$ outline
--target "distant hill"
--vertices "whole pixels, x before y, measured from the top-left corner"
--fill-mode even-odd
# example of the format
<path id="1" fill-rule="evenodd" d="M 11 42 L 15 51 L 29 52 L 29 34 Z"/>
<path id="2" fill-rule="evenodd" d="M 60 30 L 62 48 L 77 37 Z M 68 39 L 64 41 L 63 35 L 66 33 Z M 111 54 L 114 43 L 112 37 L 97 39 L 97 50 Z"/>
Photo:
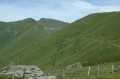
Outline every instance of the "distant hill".
<path id="1" fill-rule="evenodd" d="M 61 28 L 68 25 L 68 23 L 66 22 L 64 22 L 57 20 L 46 18 L 42 18 L 37 22 L 40 24 L 43 26 L 44 26 L 45 30 L 46 29 L 52 30 Z"/>
<path id="2" fill-rule="evenodd" d="M 16 62 L 17 63 L 19 59 L 19 63 L 20 62 L 19 58 L 24 57 L 26 59 L 27 59 L 26 56 L 28 57 L 30 57 L 26 55 L 31 52 L 26 52 L 25 48 L 27 48 L 29 51 L 29 48 L 35 46 L 35 45 L 41 43 L 42 45 L 40 46 L 44 46 L 45 45 L 44 43 L 46 42 L 46 38 L 47 38 L 53 33 L 55 33 L 47 30 L 43 28 L 46 26 L 43 26 L 42 22 L 36 21 L 35 20 L 31 18 L 28 18 L 23 20 L 12 22 L 0 22 L 0 60 L 1 64 L 0 65 L 6 65 L 12 61 Z M 56 26 L 56 27 L 60 28 L 59 29 L 65 27 L 62 25 L 67 25 L 70 23 L 64 23 L 66 22 L 59 21 L 58 24 L 60 26 Z M 31 55 L 32 56 L 35 52 L 32 51 Z M 57 25 L 57 20 L 55 20 L 55 24 Z M 38 47 L 38 50 L 34 50 L 36 51 L 40 50 L 39 48 L 41 47 Z M 47 25 L 47 22 L 44 23 Z M 57 29 L 54 29 L 54 31 L 57 30 Z M 53 29 L 55 26 L 55 25 L 54 24 Z M 22 55 L 25 54 L 25 56 Z M 54 23 L 53 21 L 52 23 Z M 60 24 L 61 22 L 61 26 Z M 49 23 L 48 24 L 49 26 Z M 51 27 L 52 29 L 52 26 Z M 18 55 L 19 54 L 21 55 Z"/>
<path id="3" fill-rule="evenodd" d="M 0 25 L 0 38 L 4 37 L 0 43 L 4 46 L 1 46 L 0 57 L 0 62 L 1 65 L 6 64 L 10 64 L 8 63 L 13 62 L 16 64 L 34 64 L 41 67 L 43 69 L 48 69 L 52 68 L 55 69 L 55 68 L 59 69 L 64 68 L 70 64 L 72 64 L 78 62 L 89 62 L 90 65 L 99 64 L 97 63 L 115 62 L 120 61 L 120 35 L 119 37 L 120 31 L 120 12 L 112 12 L 108 13 L 99 13 L 91 14 L 70 24 L 59 21 L 48 19 L 42 18 L 41 20 L 37 21 L 31 20 L 27 20 L 27 22 L 21 21 L 11 23 L 7 23 L 1 22 Z M 61 27 L 65 27 L 50 33 L 44 28 L 59 28 Z M 11 34 L 13 33 L 10 31 L 16 31 L 21 33 L 15 34 Z M 30 22 L 32 21 L 33 23 Z M 4 28 L 6 27 L 7 29 Z M 5 31 L 2 30 L 4 29 Z M 11 33 L 7 33 L 10 32 L 11 32 Z"/>

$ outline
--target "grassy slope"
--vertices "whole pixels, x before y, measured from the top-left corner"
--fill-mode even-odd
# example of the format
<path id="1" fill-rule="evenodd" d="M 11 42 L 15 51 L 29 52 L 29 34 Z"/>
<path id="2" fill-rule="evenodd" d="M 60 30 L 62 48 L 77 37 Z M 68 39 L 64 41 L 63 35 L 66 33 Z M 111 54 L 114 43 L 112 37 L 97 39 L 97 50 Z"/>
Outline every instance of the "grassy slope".
<path id="1" fill-rule="evenodd" d="M 5 65 L 11 63 L 9 62 L 14 62 L 18 64 L 37 64 L 41 62 L 38 60 L 44 60 L 44 58 L 46 58 L 52 54 L 51 52 L 55 49 L 51 49 L 51 47 L 50 45 L 54 42 L 50 42 L 53 40 L 48 41 L 52 33 L 56 32 L 54 30 L 54 32 L 47 30 L 45 30 L 43 25 L 38 22 L 33 20 L 34 19 L 29 18 L 27 19 L 15 22 L 6 23 L 2 22 L 0 24 L 1 24 L 1 28 L 0 30 L 1 34 L 0 38 L 4 40 L 2 41 L 1 39 L 0 43 L 4 45 L 1 45 L 0 58 L 0 63 L 1 61 L 0 65 Z M 17 31 L 19 33 L 15 35 L 14 35 L 13 31 Z M 64 22 L 61 22 L 61 26 L 65 25 L 64 24 Z M 60 20 L 59 22 L 59 27 L 60 25 Z M 56 22 L 55 20 L 55 24 L 57 24 Z M 47 26 L 47 21 L 46 24 Z M 7 32 L 6 30 L 7 27 Z M 11 35 L 6 35 L 9 34 Z M 52 22 L 54 22 L 53 20 Z M 67 24 L 66 22 L 65 24 Z M 9 27 L 9 31 L 8 29 Z M 47 47 L 48 46 L 50 47 Z"/>
<path id="2" fill-rule="evenodd" d="M 119 20 L 120 22 L 119 16 L 120 18 L 120 13 L 118 12 L 113 12 L 111 13 L 102 13 L 92 14 L 85 17 L 79 20 L 78 20 L 70 25 L 66 28 L 65 28 L 59 32 L 58 32 L 56 36 L 51 39 L 54 39 L 56 42 L 56 46 L 54 46 L 54 49 L 56 49 L 58 48 L 57 45 L 60 45 L 60 49 L 55 52 L 54 55 L 50 56 L 49 59 L 44 61 L 41 66 L 44 65 L 47 67 L 49 66 L 45 64 L 51 64 L 54 62 L 56 62 L 56 68 L 63 68 L 67 66 L 69 64 L 71 64 L 75 62 L 83 62 L 88 61 L 92 64 L 102 63 L 107 62 L 113 62 L 120 61 L 120 57 L 119 59 L 120 53 L 120 42 L 119 37 L 120 39 L 119 32 L 120 26 L 119 28 L 120 23 Z M 78 50 L 77 54 L 76 52 L 75 54 L 75 50 Z M 63 52 L 63 54 L 60 53 Z"/>
<path id="3" fill-rule="evenodd" d="M 41 18 L 38 22 L 38 23 L 47 28 L 54 28 L 58 29 L 62 27 L 67 26 L 69 24 L 66 22 L 64 22 L 57 20 L 44 18 Z"/>
<path id="4" fill-rule="evenodd" d="M 78 57 L 77 61 L 89 61 L 95 63 L 99 62 L 103 62 L 110 61 L 110 62 L 115 61 L 119 61 L 119 55 L 120 49 L 119 51 L 120 39 L 119 41 L 120 37 L 119 35 L 120 31 L 119 32 L 120 26 L 119 28 L 120 23 L 119 20 L 120 22 L 119 16 L 120 18 L 120 14 L 119 12 L 111 13 L 92 14 L 73 23 L 68 27 L 65 29 L 60 33 L 56 36 L 59 36 L 59 38 L 68 38 L 72 40 L 68 42 L 70 42 L 69 45 L 67 45 L 65 49 L 63 47 L 63 51 L 69 51 L 69 53 L 71 53 L 75 55 L 73 51 L 70 49 L 74 49 L 75 46 L 77 50 L 78 49 L 82 50 L 83 47 L 85 50 L 81 52 L 82 51 L 78 51 L 78 53 L 76 53 Z M 70 60 L 73 60 L 77 58 L 76 56 L 76 58 L 72 57 L 74 58 Z M 66 54 L 65 58 L 67 56 Z"/>
<path id="5" fill-rule="evenodd" d="M 35 25 L 35 21 L 31 22 L 32 23 L 28 22 L 27 21 L 27 20 L 23 21 L 19 21 L 6 23 L 2 22 L 0 22 L 0 45 L 2 46 L 6 44 L 12 39 L 17 37 L 34 26 L 32 25 Z M 16 35 L 15 33 L 16 31 Z"/>
<path id="6" fill-rule="evenodd" d="M 80 62 L 89 61 L 91 65 L 92 64 L 95 64 L 109 62 L 115 62 L 120 61 L 120 57 L 119 59 L 120 53 L 120 35 L 119 37 L 120 31 L 119 33 L 120 26 L 119 28 L 120 22 L 120 12 L 114 12 L 110 13 L 102 13 L 92 14 L 74 22 L 68 26 L 57 32 L 52 33 L 52 34 L 47 31 L 43 29 L 43 26 L 39 24 L 35 25 L 29 24 L 29 21 L 31 21 L 31 20 L 27 20 L 28 23 L 27 23 L 23 21 L 25 23 L 16 24 L 20 22 L 12 23 L 17 25 L 11 27 L 11 29 L 15 28 L 21 29 L 23 32 L 16 36 L 11 36 L 6 38 L 1 42 L 0 43 L 4 45 L 5 46 L 0 46 L 2 47 L 0 53 L 0 59 L 1 65 L 11 63 L 9 62 L 14 61 L 16 65 L 17 64 L 34 64 L 39 66 L 40 68 L 45 69 L 51 69 L 55 71 L 52 73 L 57 73 L 59 76 L 59 69 L 65 68 L 67 65 L 72 64 L 76 62 Z M 3 29 L 5 28 L 3 26 L 9 27 L 10 24 L 2 23 L 3 25 L 0 28 Z M 80 75 L 76 73 L 75 74 L 76 70 L 71 73 L 66 71 L 66 74 L 70 74 L 71 75 L 75 73 L 74 75 Z M 0 32 L 0 37 L 4 37 L 4 33 L 1 29 Z M 26 29 L 22 27 L 22 29 L 21 26 L 27 26 Z M 10 41 L 6 43 L 5 44 L 6 41 Z M 75 50 L 77 50 L 76 54 Z"/>
<path id="7" fill-rule="evenodd" d="M 1 60 L 7 59 L 5 61 L 9 63 L 10 61 L 14 61 L 19 64 L 35 64 L 39 66 L 43 69 L 56 68 L 63 68 L 70 64 L 74 63 L 75 62 L 81 62 L 88 61 L 92 64 L 94 64 L 106 62 L 111 62 L 120 61 L 119 55 L 120 56 L 119 52 L 120 52 L 119 48 L 120 43 L 119 36 L 119 32 L 120 26 L 119 28 L 120 22 L 119 24 L 120 18 L 119 20 L 120 14 L 119 12 L 113 12 L 111 13 L 102 13 L 92 14 L 85 17 L 72 23 L 72 24 L 67 27 L 66 27 L 53 35 L 52 35 L 48 33 L 44 30 L 40 29 L 32 28 L 28 30 L 16 38 L 14 39 L 4 47 L 3 52 L 1 56 Z M 77 50 L 77 53 L 75 53 L 75 50 Z M 52 66 L 54 64 L 57 66 Z M 63 54 L 60 53 L 63 52 Z"/>

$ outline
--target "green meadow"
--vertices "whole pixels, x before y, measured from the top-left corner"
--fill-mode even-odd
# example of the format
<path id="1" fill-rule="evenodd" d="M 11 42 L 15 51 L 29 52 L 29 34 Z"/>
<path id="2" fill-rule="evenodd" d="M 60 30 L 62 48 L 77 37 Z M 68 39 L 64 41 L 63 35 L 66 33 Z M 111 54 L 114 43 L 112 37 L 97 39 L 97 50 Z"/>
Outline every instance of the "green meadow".
<path id="1" fill-rule="evenodd" d="M 68 65 L 79 62 L 81 63 L 85 62 L 89 62 L 89 65 L 88 65 L 82 68 L 76 68 L 72 70 L 65 70 L 64 75 L 65 73 L 65 75 L 64 79 L 119 79 L 120 77 L 120 71 L 119 67 L 120 57 L 120 12 L 112 12 L 108 13 L 99 13 L 91 14 L 87 16 L 77 20 L 76 21 L 72 23 L 68 23 L 56 20 L 50 19 L 46 19 L 44 18 L 38 21 L 36 21 L 33 19 L 29 18 L 27 19 L 14 22 L 0 22 L 0 66 L 1 68 L 12 63 L 14 63 L 14 65 L 36 65 L 42 69 L 45 73 L 45 75 L 49 73 L 50 74 L 56 75 L 58 79 L 62 79 L 62 70 L 66 68 Z M 115 68 L 114 73 L 112 73 L 112 64 L 115 64 Z M 90 73 L 89 76 L 87 75 L 89 66 L 91 67 Z M 99 72 L 99 76 L 97 70 L 99 64 L 100 69 Z M 1 79 L 6 79 L 2 77 L 1 77 Z"/>

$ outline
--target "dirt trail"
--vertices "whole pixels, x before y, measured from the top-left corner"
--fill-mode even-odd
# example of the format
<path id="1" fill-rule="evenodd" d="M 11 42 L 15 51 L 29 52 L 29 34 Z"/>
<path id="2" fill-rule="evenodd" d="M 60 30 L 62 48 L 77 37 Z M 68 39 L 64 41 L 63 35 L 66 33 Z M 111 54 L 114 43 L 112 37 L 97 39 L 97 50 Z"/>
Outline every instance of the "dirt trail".
<path id="1" fill-rule="evenodd" d="M 86 40 L 87 39 L 94 41 L 101 43 L 107 43 L 113 46 L 117 46 L 116 47 L 120 48 L 120 45 L 113 43 L 110 41 L 107 42 L 95 39 L 85 38 L 81 38 Z"/>

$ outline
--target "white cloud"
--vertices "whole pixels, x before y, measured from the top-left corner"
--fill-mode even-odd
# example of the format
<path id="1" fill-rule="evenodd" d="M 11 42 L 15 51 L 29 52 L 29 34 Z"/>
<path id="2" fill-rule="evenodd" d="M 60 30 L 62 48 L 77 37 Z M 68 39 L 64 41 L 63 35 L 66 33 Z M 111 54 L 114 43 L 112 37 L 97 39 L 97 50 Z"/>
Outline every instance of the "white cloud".
<path id="1" fill-rule="evenodd" d="M 0 3 L 0 20 L 3 21 L 14 21 L 27 18 L 29 17 L 33 18 L 37 20 L 44 17 L 47 18 L 52 18 L 65 21 L 70 22 L 74 21 L 82 17 L 91 13 L 102 12 L 119 11 L 120 11 L 120 6 L 116 5 L 111 5 L 101 6 L 90 4 L 90 3 L 78 0 L 62 0 L 58 1 L 54 0 L 53 2 L 51 1 L 52 2 L 47 1 L 43 4 L 39 3 L 34 3 L 34 5 L 30 6 L 25 5 L 28 7 L 23 6 L 21 7 L 16 4 L 10 4 Z"/>

